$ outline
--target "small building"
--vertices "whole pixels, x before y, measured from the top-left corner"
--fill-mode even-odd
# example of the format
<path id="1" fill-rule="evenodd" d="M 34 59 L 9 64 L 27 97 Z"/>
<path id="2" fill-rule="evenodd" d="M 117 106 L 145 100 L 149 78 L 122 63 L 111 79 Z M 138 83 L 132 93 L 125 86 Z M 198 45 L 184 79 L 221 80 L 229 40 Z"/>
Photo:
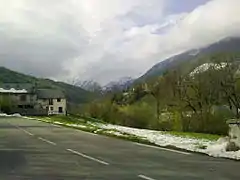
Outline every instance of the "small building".
<path id="1" fill-rule="evenodd" d="M 48 115 L 52 115 L 61 114 L 65 115 L 67 111 L 66 105 L 67 103 L 65 96 L 62 91 L 57 90 L 53 89 L 40 89 L 36 91 L 37 97 L 37 101 L 42 109 L 46 109 L 48 114 Z"/>
<path id="2" fill-rule="evenodd" d="M 35 107 L 37 97 L 32 88 L 32 86 L 30 86 L 27 84 L 7 83 L 5 84 L 0 85 L 0 111 L 6 111 L 9 113 L 13 112 L 25 114 L 25 111 L 29 109 L 29 110 L 34 109 L 34 105 Z M 5 108 L 3 107 L 1 106 L 5 106 Z M 6 107 L 8 106 L 9 108 Z"/>
<path id="3" fill-rule="evenodd" d="M 22 115 L 54 115 L 58 114 L 65 115 L 67 111 L 67 101 L 64 94 L 60 90 L 54 89 L 37 89 L 30 84 L 12 83 L 7 83 L 9 84 L 4 84 L 0 85 L 0 112 L 4 110 L 1 106 L 5 105 L 11 106 L 11 108 L 6 110 L 6 107 L 5 110 L 8 113 L 19 113 Z"/>

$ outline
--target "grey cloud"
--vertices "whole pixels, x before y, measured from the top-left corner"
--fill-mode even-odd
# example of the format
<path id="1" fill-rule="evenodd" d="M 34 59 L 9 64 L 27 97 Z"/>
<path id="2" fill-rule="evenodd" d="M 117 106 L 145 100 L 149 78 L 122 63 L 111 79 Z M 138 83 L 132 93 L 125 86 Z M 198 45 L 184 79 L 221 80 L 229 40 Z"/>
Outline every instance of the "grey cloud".
<path id="1" fill-rule="evenodd" d="M 69 61 L 70 62 L 72 58 L 78 57 L 80 53 L 84 50 L 85 44 L 87 44 L 87 40 L 85 36 L 84 31 L 81 27 L 77 26 L 75 22 L 74 22 L 70 17 L 66 16 L 60 20 L 54 22 L 54 26 L 58 27 L 55 29 L 51 29 L 53 25 L 50 23 L 46 23 L 42 25 L 46 26 L 40 29 L 34 28 L 29 31 L 27 26 L 22 30 L 17 26 L 13 25 L 15 24 L 0 23 L 0 65 L 2 65 L 18 71 L 23 72 L 28 74 L 32 74 L 41 77 L 57 77 L 68 76 L 69 72 L 63 67 L 63 62 Z M 37 14 L 28 12 L 30 21 L 37 25 L 38 22 L 45 21 Z M 44 31 L 51 31 L 49 33 L 45 33 Z M 51 32 L 52 30 L 55 32 Z"/>
<path id="2" fill-rule="evenodd" d="M 75 0 L 0 0 L 0 66 L 2 65 L 18 71 L 42 77 L 48 77 L 65 81 L 77 78 L 83 80 L 93 79 L 103 84 L 116 79 L 126 76 L 136 77 L 144 72 L 153 65 L 165 58 L 191 48 L 196 48 L 208 44 L 226 36 L 235 35 L 239 34 L 240 30 L 239 5 L 239 0 L 213 0 L 206 4 L 200 7 L 195 7 L 195 10 L 185 14 L 170 14 L 164 12 L 169 2 L 168 0 L 100 0 L 83 0 L 79 1 Z M 190 9 L 195 6 L 192 3 Z M 173 1 L 178 3 L 178 0 Z"/>

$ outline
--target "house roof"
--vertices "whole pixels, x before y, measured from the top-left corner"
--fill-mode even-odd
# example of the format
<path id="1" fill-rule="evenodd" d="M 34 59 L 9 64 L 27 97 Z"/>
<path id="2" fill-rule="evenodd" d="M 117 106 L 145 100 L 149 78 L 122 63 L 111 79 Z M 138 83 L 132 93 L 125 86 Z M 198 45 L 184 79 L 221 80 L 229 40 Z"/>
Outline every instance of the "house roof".
<path id="1" fill-rule="evenodd" d="M 29 92 L 25 89 L 20 89 L 22 90 L 18 89 L 20 90 L 14 88 L 8 89 L 6 89 L 0 88 L 0 93 L 8 93 L 21 94 L 26 94 Z"/>
<path id="2" fill-rule="evenodd" d="M 65 98 L 65 96 L 63 92 L 59 90 L 55 89 L 38 89 L 36 93 L 37 93 L 37 97 L 40 99 L 54 99 L 61 98 Z"/>
<path id="3" fill-rule="evenodd" d="M 0 93 L 32 93 L 34 88 L 33 87 L 31 84 L 25 83 L 4 83 L 0 84 Z"/>
<path id="4" fill-rule="evenodd" d="M 18 90 L 22 90 L 24 89 L 28 91 L 32 91 L 34 88 L 32 84 L 28 83 L 0 83 L 0 88 L 7 90 L 13 89 Z"/>

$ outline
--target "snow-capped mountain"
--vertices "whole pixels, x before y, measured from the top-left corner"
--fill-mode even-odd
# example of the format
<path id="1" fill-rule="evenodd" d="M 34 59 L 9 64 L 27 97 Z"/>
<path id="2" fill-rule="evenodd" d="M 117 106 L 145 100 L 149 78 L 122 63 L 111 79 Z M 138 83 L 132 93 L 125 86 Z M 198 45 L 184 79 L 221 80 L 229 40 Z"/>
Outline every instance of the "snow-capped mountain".
<path id="1" fill-rule="evenodd" d="M 105 91 L 121 91 L 129 88 L 132 83 L 133 83 L 134 79 L 133 79 L 130 77 L 124 77 L 122 78 L 117 81 L 113 81 L 104 86 L 103 89 Z"/>
<path id="2" fill-rule="evenodd" d="M 82 82 L 81 82 L 77 85 L 80 87 L 86 90 L 93 92 L 98 92 L 102 91 L 102 89 L 101 85 L 94 81 L 84 81 Z"/>
<path id="3" fill-rule="evenodd" d="M 202 48 L 198 49 L 193 49 L 177 55 L 169 58 L 160 62 L 155 65 L 142 76 L 135 81 L 137 82 L 141 82 L 146 80 L 152 77 L 158 76 L 163 74 L 165 71 L 176 68 L 182 63 L 188 63 L 192 61 L 196 60 L 204 56 L 212 55 L 218 53 L 233 53 L 240 52 L 240 37 L 228 37 Z"/>
<path id="4" fill-rule="evenodd" d="M 100 84 L 92 80 L 86 81 L 88 80 L 83 81 L 79 79 L 81 78 L 75 78 L 73 79 L 68 81 L 68 83 L 73 85 L 76 86 L 80 87 L 85 90 L 92 92 L 101 92 L 102 90 L 102 88 Z"/>

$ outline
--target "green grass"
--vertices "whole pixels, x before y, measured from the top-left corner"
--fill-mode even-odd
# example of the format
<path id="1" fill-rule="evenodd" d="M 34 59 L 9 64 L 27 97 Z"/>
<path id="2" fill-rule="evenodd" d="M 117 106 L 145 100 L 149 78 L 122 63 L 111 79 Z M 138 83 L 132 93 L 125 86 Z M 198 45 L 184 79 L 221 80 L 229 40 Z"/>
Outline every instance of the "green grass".
<path id="1" fill-rule="evenodd" d="M 99 128 L 98 127 L 88 123 L 89 122 L 96 122 L 95 120 L 88 118 L 87 119 L 78 117 L 76 116 L 51 116 L 49 117 L 40 117 L 37 119 L 41 119 L 49 121 L 52 123 L 56 122 L 60 122 L 65 124 L 64 127 L 65 126 L 72 127 L 72 126 L 65 125 L 67 124 L 75 124 L 85 126 L 87 127 L 74 127 L 74 128 L 90 132 L 99 131 L 96 133 L 100 134 L 114 136 L 116 137 L 116 135 L 109 135 L 111 134 L 106 132 L 110 130 L 106 130 L 106 131 Z M 160 132 L 160 133 L 173 135 L 176 136 L 187 138 L 203 139 L 208 140 L 214 141 L 219 139 L 219 138 L 223 136 L 211 134 L 198 133 L 188 132 L 165 131 Z M 127 139 L 139 142 L 139 137 L 137 137 L 127 134 L 121 138 L 127 138 Z M 112 131 L 116 131 L 117 132 L 116 130 L 112 130 Z"/>
<path id="2" fill-rule="evenodd" d="M 81 130 L 89 132 L 93 132 L 97 130 L 98 129 L 97 127 L 87 123 L 86 121 L 82 119 L 78 119 L 67 116 L 53 116 L 49 117 L 31 117 L 42 121 L 54 124 L 59 124 L 56 122 L 64 123 L 59 125 L 67 127 L 71 127 L 72 128 Z M 75 127 L 71 125 L 73 125 L 81 125 Z"/>
<path id="3" fill-rule="evenodd" d="M 182 137 L 192 138 L 199 139 L 213 140 L 217 140 L 221 137 L 223 137 L 219 135 L 209 134 L 198 133 L 188 132 L 181 132 L 169 131 L 167 132 L 163 132 L 163 133 L 172 135 Z"/>
<path id="4" fill-rule="evenodd" d="M 59 122 L 64 123 L 60 125 L 62 126 L 77 129 L 84 131 L 98 134 L 108 136 L 131 141 L 141 143 L 154 145 L 147 140 L 143 138 L 139 137 L 135 135 L 128 134 L 123 132 L 120 132 L 114 129 L 104 129 L 98 128 L 98 127 L 88 123 L 89 121 L 84 120 L 86 119 L 81 119 L 71 116 L 51 116 L 49 117 L 31 117 L 42 121 L 54 124 L 55 123 L 56 125 L 58 121 Z M 109 131 L 119 132 L 120 134 L 118 135 L 110 133 Z M 71 126 L 74 124 L 79 125 L 83 125 L 79 127 L 77 127 Z M 93 121 L 92 122 L 96 122 L 94 121 Z"/>

